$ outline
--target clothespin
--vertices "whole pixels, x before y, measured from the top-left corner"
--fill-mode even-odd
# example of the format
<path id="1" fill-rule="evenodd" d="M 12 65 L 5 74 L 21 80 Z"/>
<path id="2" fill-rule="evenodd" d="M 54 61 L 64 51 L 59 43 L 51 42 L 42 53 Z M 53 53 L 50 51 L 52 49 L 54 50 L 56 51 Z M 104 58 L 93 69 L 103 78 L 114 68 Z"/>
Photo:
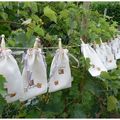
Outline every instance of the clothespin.
<path id="1" fill-rule="evenodd" d="M 96 48 L 97 43 L 96 43 L 95 39 L 93 43 L 93 48 Z"/>
<path id="2" fill-rule="evenodd" d="M 81 37 L 80 40 L 82 43 L 83 45 L 84 43 L 84 42 Z"/>
<path id="3" fill-rule="evenodd" d="M 101 37 L 100 38 L 100 43 L 103 44 Z"/>
<path id="4" fill-rule="evenodd" d="M 2 37 L 1 44 L 1 48 L 5 49 L 5 38 L 4 40 L 5 36 L 4 34 L 0 36 Z"/>
<path id="5" fill-rule="evenodd" d="M 36 38 L 34 45 L 33 49 L 34 48 L 39 48 L 41 45 L 41 40 L 38 38 Z"/>
<path id="6" fill-rule="evenodd" d="M 61 38 L 57 39 L 59 40 L 59 44 L 58 45 L 59 49 L 62 49 L 62 45 Z"/>

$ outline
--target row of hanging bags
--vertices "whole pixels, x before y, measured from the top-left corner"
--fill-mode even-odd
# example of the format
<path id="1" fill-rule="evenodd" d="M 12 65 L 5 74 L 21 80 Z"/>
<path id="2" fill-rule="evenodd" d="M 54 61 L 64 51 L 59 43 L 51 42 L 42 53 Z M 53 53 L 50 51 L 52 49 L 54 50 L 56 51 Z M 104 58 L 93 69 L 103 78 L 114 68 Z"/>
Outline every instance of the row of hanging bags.
<path id="1" fill-rule="evenodd" d="M 5 48 L 5 43 L 4 36 L 2 36 L 2 39 L 0 51 L 0 74 L 4 76 L 6 78 L 7 82 L 5 83 L 5 87 L 7 90 L 7 94 L 4 95 L 4 96 L 8 103 L 16 101 L 16 100 L 25 101 L 32 98 L 36 97 L 36 96 L 47 92 L 47 89 L 49 89 L 49 92 L 55 92 L 55 91 L 71 87 L 72 80 L 70 67 L 69 62 L 68 51 L 67 49 L 63 49 L 61 43 L 61 38 L 59 41 L 59 49 L 57 50 L 52 62 L 50 72 L 50 78 L 48 83 L 47 79 L 46 66 L 45 58 L 44 56 L 41 48 L 38 48 L 39 40 L 37 37 L 33 48 L 27 50 L 27 54 L 24 57 L 24 66 L 23 71 L 21 76 L 21 74 L 18 66 L 16 61 L 12 55 L 11 56 L 12 51 L 9 49 Z M 74 58 L 74 60 L 78 62 L 76 58 L 72 55 L 70 56 Z"/>
<path id="2" fill-rule="evenodd" d="M 38 38 L 37 37 L 33 48 L 27 50 L 27 54 L 25 55 L 24 62 L 24 67 L 22 75 L 23 80 L 24 92 L 24 93 L 20 99 L 20 101 L 24 101 L 34 97 L 36 96 L 47 92 L 47 80 L 46 65 L 44 56 L 41 48 L 38 48 L 38 46 L 40 42 Z"/>
<path id="3" fill-rule="evenodd" d="M 4 76 L 6 79 L 6 83 L 5 81 L 4 88 L 7 90 L 6 94 L 3 95 L 7 101 L 9 103 L 13 102 L 19 99 L 23 93 L 22 78 L 19 68 L 15 59 L 11 54 L 12 54 L 12 51 L 11 50 L 6 48 L 5 45 L 4 35 L 2 35 L 1 45 L 0 50 L 0 74 Z"/>
<path id="4" fill-rule="evenodd" d="M 100 45 L 96 44 L 95 45 L 95 50 L 100 59 L 107 70 L 111 70 L 117 68 L 117 66 L 115 58 L 113 52 L 112 54 L 112 49 L 105 41 L 104 44 L 100 38 L 101 44 Z"/>
<path id="5" fill-rule="evenodd" d="M 107 69 L 106 68 L 100 59 L 98 55 L 92 47 L 88 44 L 85 44 L 81 39 L 82 44 L 81 45 L 81 51 L 83 54 L 86 60 L 86 58 L 89 58 L 90 60 L 90 68 L 88 70 L 92 76 L 99 76 L 103 70 L 104 71 L 107 72 Z"/>
<path id="6" fill-rule="evenodd" d="M 67 49 L 63 49 L 61 44 L 61 40 L 59 40 L 59 49 L 57 50 L 52 62 L 50 70 L 50 77 L 49 82 L 47 82 L 47 78 L 46 67 L 45 59 L 41 48 L 38 48 L 38 43 L 39 39 L 37 39 L 34 45 L 34 48 L 30 49 L 28 49 L 26 56 L 25 54 L 24 63 L 24 67 L 22 75 L 24 83 L 24 93 L 20 101 L 24 101 L 34 97 L 36 96 L 47 92 L 47 88 L 48 88 L 48 92 L 54 92 L 63 89 L 71 87 L 71 84 L 72 80 L 70 66 L 69 64 L 68 51 Z"/>
<path id="7" fill-rule="evenodd" d="M 49 92 L 53 92 L 63 89 L 71 87 L 71 84 L 72 80 L 70 66 L 69 64 L 68 51 L 69 50 L 65 49 L 62 48 L 61 39 L 59 39 L 59 49 L 56 50 L 56 53 L 53 59 L 50 70 L 50 74 L 49 85 Z"/>

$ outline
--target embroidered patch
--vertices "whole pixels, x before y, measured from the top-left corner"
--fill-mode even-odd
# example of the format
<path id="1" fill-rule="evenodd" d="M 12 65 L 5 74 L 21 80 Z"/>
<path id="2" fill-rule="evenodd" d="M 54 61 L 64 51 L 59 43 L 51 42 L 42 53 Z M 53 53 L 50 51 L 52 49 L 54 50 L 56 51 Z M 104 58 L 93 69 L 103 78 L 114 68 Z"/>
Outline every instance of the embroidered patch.
<path id="1" fill-rule="evenodd" d="M 113 61 L 111 60 L 107 61 L 111 63 Z"/>
<path id="2" fill-rule="evenodd" d="M 59 74 L 64 74 L 64 69 L 62 68 L 61 67 L 58 71 Z"/>
<path id="3" fill-rule="evenodd" d="M 17 93 L 14 93 L 10 94 L 10 97 L 14 97 L 16 94 Z"/>
<path id="4" fill-rule="evenodd" d="M 36 87 L 37 86 L 39 88 L 43 87 L 42 86 L 42 84 L 41 83 L 37 83 Z"/>
<path id="5" fill-rule="evenodd" d="M 106 62 L 107 61 L 110 63 L 113 61 L 108 59 L 110 58 L 106 58 Z"/>
<path id="6" fill-rule="evenodd" d="M 54 84 L 57 85 L 60 83 L 58 81 L 54 81 Z"/>
<path id="7" fill-rule="evenodd" d="M 97 70 L 100 71 L 100 68 L 98 67 L 97 66 Z"/>
<path id="8" fill-rule="evenodd" d="M 29 82 L 29 86 L 35 85 L 34 84 L 34 80 L 30 80 Z"/>

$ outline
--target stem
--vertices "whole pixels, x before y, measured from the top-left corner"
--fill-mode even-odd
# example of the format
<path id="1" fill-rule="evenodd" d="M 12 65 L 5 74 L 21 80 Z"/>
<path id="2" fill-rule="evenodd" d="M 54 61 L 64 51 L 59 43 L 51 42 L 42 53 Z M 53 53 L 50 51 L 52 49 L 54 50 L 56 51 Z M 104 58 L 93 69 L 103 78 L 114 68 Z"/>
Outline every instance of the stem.
<path id="1" fill-rule="evenodd" d="M 10 23 L 17 24 L 21 25 L 21 23 L 19 23 L 11 21 L 0 21 L 0 23 L 5 23 L 12 24 Z"/>
<path id="2" fill-rule="evenodd" d="M 84 32 L 83 36 L 82 37 L 83 41 L 86 42 L 87 42 L 88 37 L 87 39 L 88 34 L 87 36 L 88 23 L 88 14 L 86 12 L 87 11 L 89 10 L 90 2 L 84 2 L 83 4 L 83 8 L 86 10 L 85 13 L 83 14 L 82 23 L 81 22 L 82 29 Z"/>

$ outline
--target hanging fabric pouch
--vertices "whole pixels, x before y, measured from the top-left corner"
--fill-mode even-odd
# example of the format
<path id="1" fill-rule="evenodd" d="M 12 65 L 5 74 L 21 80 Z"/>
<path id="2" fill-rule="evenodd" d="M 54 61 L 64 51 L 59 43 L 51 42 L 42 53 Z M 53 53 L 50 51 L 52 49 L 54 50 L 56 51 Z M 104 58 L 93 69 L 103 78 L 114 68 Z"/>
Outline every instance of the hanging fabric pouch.
<path id="1" fill-rule="evenodd" d="M 6 93 L 4 96 L 8 103 L 14 102 L 15 101 L 19 99 L 23 92 L 22 81 L 22 77 L 18 66 L 16 61 L 12 55 L 11 56 L 12 51 L 9 49 L 5 48 L 5 44 L 4 35 L 2 35 L 2 39 L 0 51 L 0 74 L 4 76 L 6 78 L 6 82 L 4 86 L 7 91 L 7 95 Z"/>
<path id="2" fill-rule="evenodd" d="M 92 76 L 99 76 L 100 75 L 102 71 L 106 71 L 107 73 L 107 70 L 103 64 L 99 57 L 93 48 L 88 44 L 85 44 L 82 40 L 81 49 L 81 50 L 85 58 L 89 58 L 90 60 L 90 68 L 88 70 Z"/>
<path id="3" fill-rule="evenodd" d="M 111 70 L 117 68 L 116 61 L 114 57 L 114 54 L 112 52 L 111 46 L 110 48 L 107 43 L 101 43 L 101 45 L 100 46 L 96 46 L 96 52 L 98 55 L 100 59 L 106 68 L 107 70 Z"/>
<path id="4" fill-rule="evenodd" d="M 59 41 L 59 49 L 57 50 L 52 62 L 50 70 L 50 74 L 49 85 L 49 92 L 53 92 L 67 88 L 70 88 L 71 86 L 72 80 L 70 66 L 69 64 L 68 51 L 67 49 L 63 49 L 61 45 L 61 38 Z"/>
<path id="5" fill-rule="evenodd" d="M 45 59 L 43 54 L 42 49 L 37 47 L 38 42 L 38 38 L 37 37 L 35 44 L 34 43 L 34 48 L 30 49 L 29 48 L 25 57 L 24 62 L 25 63 L 22 75 L 23 79 L 24 93 L 20 100 L 20 101 L 24 101 L 32 98 L 47 92 L 47 79 L 46 66 Z"/>
<path id="6" fill-rule="evenodd" d="M 116 59 L 120 59 L 120 43 L 118 38 L 115 38 L 115 39 L 111 41 L 111 47 Z"/>

